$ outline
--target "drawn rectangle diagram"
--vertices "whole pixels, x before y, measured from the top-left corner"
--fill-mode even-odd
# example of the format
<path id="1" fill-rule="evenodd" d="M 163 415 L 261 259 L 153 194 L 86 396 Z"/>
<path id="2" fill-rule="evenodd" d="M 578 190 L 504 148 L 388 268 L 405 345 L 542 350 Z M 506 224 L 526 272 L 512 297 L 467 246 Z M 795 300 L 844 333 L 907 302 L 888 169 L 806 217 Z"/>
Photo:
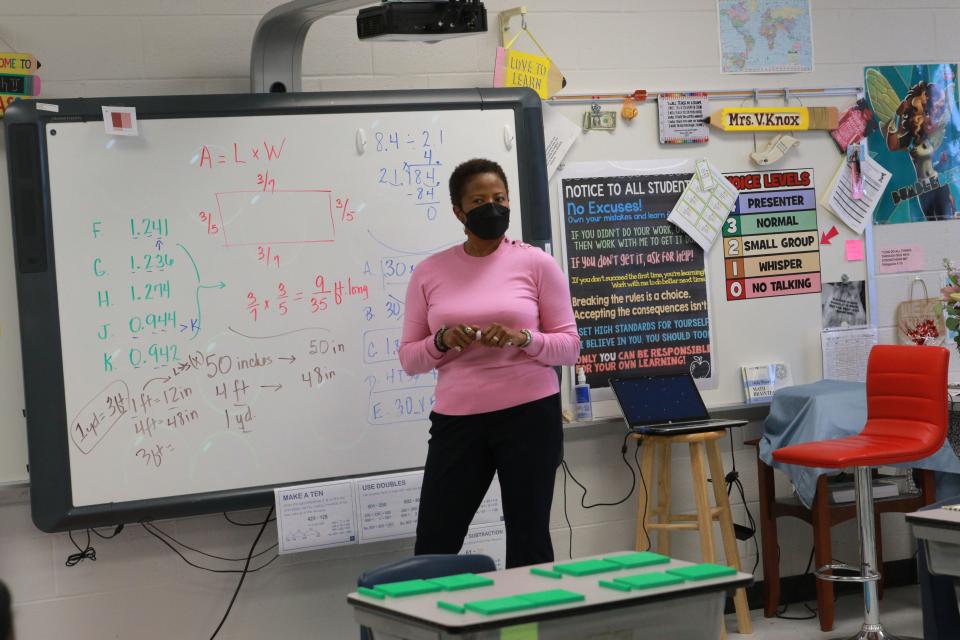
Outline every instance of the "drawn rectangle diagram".
<path id="1" fill-rule="evenodd" d="M 335 231 L 331 190 L 327 189 L 309 190 L 286 190 L 266 191 L 250 190 L 215 193 L 225 243 L 226 247 L 253 245 L 319 243 L 334 242 Z"/>

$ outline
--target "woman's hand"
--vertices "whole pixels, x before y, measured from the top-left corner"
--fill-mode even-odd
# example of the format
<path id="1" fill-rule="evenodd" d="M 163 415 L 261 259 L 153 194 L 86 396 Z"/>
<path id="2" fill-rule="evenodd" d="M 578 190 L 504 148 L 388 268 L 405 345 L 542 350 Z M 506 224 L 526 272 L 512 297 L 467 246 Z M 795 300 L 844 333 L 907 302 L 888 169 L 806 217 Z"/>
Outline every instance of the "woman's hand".
<path id="1" fill-rule="evenodd" d="M 493 323 L 481 331 L 480 344 L 490 347 L 502 348 L 506 346 L 512 346 L 521 344 L 526 341 L 526 336 L 522 331 L 506 327 L 498 323 Z"/>
<path id="2" fill-rule="evenodd" d="M 442 337 L 443 344 L 449 349 L 453 349 L 461 351 L 471 344 L 476 341 L 477 332 L 479 331 L 479 327 L 475 325 L 458 324 L 445 330 Z"/>

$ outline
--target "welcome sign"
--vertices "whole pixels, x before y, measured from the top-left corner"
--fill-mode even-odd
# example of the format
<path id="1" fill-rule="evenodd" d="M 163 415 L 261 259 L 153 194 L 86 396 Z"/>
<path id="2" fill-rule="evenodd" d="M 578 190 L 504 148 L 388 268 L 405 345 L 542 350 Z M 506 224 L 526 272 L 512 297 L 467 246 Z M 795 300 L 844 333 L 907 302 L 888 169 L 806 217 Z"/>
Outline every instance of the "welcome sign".
<path id="1" fill-rule="evenodd" d="M 36 97 L 40 94 L 41 81 L 39 76 L 35 74 L 40 65 L 36 58 L 30 54 L 11 52 L 0 52 L 0 119 L 12 103 L 20 99 Z"/>

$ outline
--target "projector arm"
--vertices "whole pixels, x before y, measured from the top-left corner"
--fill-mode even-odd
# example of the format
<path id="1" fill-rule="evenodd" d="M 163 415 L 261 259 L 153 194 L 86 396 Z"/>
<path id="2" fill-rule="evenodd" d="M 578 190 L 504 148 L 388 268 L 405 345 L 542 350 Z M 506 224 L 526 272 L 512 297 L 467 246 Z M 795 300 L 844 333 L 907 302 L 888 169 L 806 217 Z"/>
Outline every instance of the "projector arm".
<path id="1" fill-rule="evenodd" d="M 255 32 L 251 54 L 251 93 L 286 92 L 301 92 L 303 44 L 307 33 L 313 22 L 328 15 L 367 4 L 371 4 L 371 0 L 293 0 L 271 10 L 260 21 Z"/>

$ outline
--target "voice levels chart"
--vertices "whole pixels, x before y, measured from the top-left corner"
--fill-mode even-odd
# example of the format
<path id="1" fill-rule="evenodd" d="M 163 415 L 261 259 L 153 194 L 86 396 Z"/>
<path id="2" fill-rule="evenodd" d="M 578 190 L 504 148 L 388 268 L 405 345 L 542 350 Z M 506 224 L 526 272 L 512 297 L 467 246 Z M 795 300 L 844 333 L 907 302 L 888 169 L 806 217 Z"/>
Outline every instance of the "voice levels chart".
<path id="1" fill-rule="evenodd" d="M 784 171 L 766 171 L 726 174 L 728 179 L 740 192 L 735 209 L 727 219 L 722 230 L 727 301 L 816 293 L 821 292 L 820 259 L 813 169 Z"/>

